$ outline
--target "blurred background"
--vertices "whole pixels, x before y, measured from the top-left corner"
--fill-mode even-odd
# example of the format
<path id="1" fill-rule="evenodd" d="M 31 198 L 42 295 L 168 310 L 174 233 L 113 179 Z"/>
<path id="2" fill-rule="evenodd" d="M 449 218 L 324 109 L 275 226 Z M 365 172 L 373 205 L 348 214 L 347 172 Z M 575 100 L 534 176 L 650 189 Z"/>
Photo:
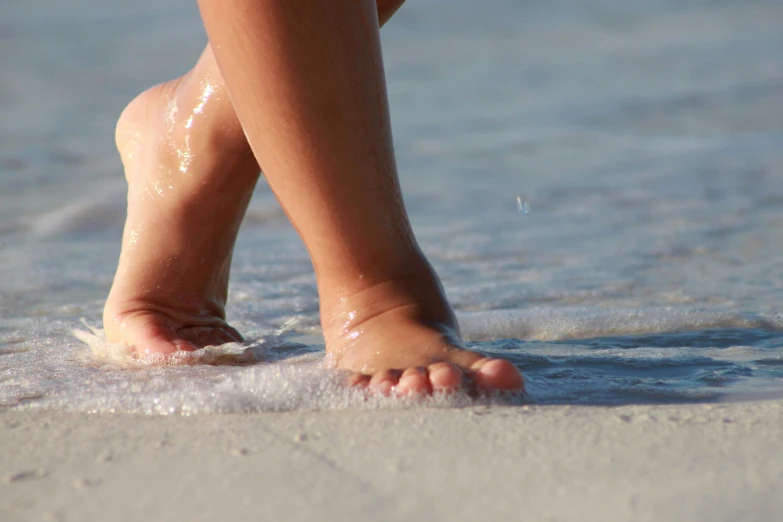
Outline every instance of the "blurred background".
<path id="1" fill-rule="evenodd" d="M 382 32 L 396 147 L 405 197 L 421 244 L 441 274 L 448 294 L 468 325 L 467 333 L 480 349 L 506 351 L 530 376 L 539 401 L 635 400 L 602 383 L 615 377 L 629 391 L 635 379 L 674 393 L 664 400 L 681 400 L 681 391 L 753 383 L 782 388 L 783 315 L 783 3 L 776 1 L 663 0 L 525 1 L 409 0 Z M 113 142 L 114 123 L 126 103 L 147 87 L 185 73 L 207 43 L 195 4 L 178 0 L 141 0 L 119 3 L 90 0 L 4 0 L 0 15 L 0 349 L 19 359 L 4 358 L 6 371 L 58 350 L 74 353 L 81 349 L 69 332 L 83 318 L 97 326 L 117 261 L 124 213 L 125 183 Z M 251 338 L 291 331 L 311 350 L 318 349 L 317 298 L 307 255 L 265 184 L 261 183 L 241 233 L 232 276 L 229 318 Z M 638 372 L 621 365 L 603 372 L 579 366 L 600 359 L 610 365 L 629 354 L 629 348 L 649 349 L 644 358 L 692 365 L 687 372 L 668 377 L 651 365 Z M 570 382 L 561 395 L 546 391 L 552 378 Z M 31 370 L 22 387 L 42 387 L 40 376 Z M 670 330 L 698 332 L 684 337 L 665 333 Z M 519 212 L 518 201 L 529 204 L 529 212 Z M 588 394 L 579 379 L 593 383 Z M 575 339 L 599 339 L 591 345 Z"/>

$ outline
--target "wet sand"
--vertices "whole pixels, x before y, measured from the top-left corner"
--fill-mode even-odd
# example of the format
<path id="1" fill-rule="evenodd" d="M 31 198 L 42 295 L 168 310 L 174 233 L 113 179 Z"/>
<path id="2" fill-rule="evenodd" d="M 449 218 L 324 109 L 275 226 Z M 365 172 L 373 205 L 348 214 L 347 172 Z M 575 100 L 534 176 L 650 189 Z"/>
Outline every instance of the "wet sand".
<path id="1" fill-rule="evenodd" d="M 0 520 L 11 522 L 27 520 L 338 520 L 433 520 L 770 521 L 783 512 L 783 400 L 704 405 L 598 407 L 542 406 L 278 413 L 243 415 L 152 416 L 11 411 L 0 414 L 0 478 Z"/>

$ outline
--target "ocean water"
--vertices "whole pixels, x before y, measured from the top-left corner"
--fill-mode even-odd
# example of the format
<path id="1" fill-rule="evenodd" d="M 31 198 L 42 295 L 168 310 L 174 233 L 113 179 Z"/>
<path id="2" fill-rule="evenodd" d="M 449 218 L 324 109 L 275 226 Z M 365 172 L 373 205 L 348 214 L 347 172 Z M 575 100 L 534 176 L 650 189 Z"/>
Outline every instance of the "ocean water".
<path id="1" fill-rule="evenodd" d="M 518 1 L 416 0 L 405 6 L 382 33 L 397 152 L 405 197 L 418 238 L 440 275 L 471 347 L 513 360 L 528 378 L 528 403 L 601 405 L 733 401 L 783 397 L 783 5 L 778 1 Z M 306 253 L 265 184 L 261 182 L 238 241 L 231 280 L 229 318 L 264 362 L 241 366 L 195 364 L 128 368 L 94 354 L 72 331 L 97 327 L 118 256 L 124 211 L 124 181 L 113 143 L 113 125 L 124 104 L 144 88 L 183 73 L 191 66 L 206 41 L 193 2 L 150 0 L 116 4 L 94 0 L 4 0 L 0 27 L 0 409 L 194 413 L 393 406 L 405 401 L 368 399 L 339 386 L 335 374 L 320 367 L 321 350 L 314 279 Z M 459 406 L 472 400 L 461 396 L 429 400 L 430 405 Z"/>

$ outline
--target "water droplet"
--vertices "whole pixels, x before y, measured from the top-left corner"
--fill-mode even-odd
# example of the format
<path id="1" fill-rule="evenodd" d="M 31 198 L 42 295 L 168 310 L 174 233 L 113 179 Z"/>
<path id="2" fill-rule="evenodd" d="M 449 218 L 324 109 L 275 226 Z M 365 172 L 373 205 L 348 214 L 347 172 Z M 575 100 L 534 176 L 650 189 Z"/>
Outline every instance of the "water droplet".
<path id="1" fill-rule="evenodd" d="M 528 214 L 530 211 L 530 206 L 528 201 L 526 197 L 522 196 L 517 196 L 517 207 L 519 212 L 523 214 Z"/>

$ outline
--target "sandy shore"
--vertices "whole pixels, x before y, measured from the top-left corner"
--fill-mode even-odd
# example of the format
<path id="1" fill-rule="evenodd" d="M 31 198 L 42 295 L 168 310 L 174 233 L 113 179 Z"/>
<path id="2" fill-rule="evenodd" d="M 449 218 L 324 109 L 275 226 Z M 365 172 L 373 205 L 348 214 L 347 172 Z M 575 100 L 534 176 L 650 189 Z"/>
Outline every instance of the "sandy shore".
<path id="1" fill-rule="evenodd" d="M 5 412 L 0 415 L 0 520 L 130 521 L 287 520 L 436 520 L 627 521 L 772 521 L 783 512 L 783 401 L 711 405 L 596 407 L 546 406 L 502 407 L 435 410 L 302 412 L 247 415 L 207 415 L 188 417 L 157 417 L 36 412 Z"/>

